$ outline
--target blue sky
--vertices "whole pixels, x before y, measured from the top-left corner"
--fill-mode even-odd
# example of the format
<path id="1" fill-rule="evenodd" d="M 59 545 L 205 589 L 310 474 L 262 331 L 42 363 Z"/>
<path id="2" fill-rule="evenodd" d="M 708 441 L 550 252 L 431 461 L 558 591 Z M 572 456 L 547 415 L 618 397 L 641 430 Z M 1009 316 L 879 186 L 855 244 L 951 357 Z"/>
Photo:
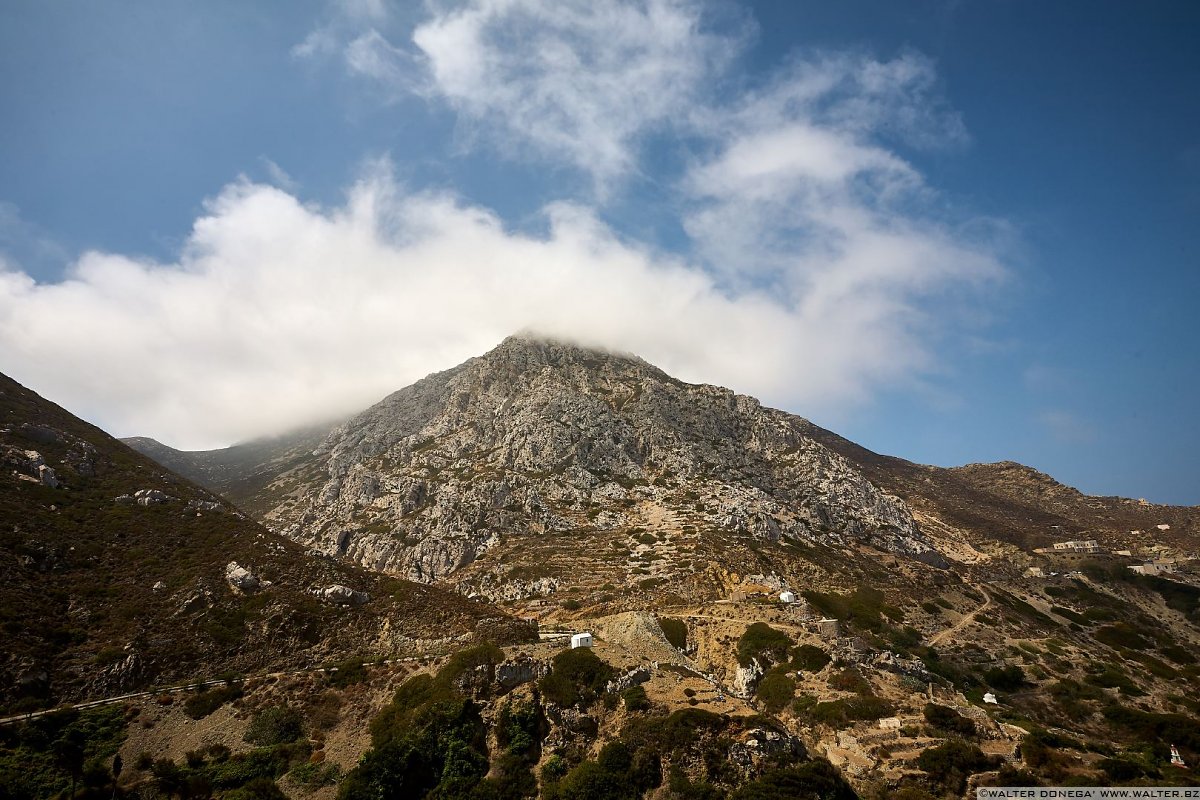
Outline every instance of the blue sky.
<path id="1" fill-rule="evenodd" d="M 180 446 L 212 446 L 358 408 L 434 369 L 451 366 L 523 326 L 636 352 L 686 379 L 722 383 L 803 415 L 875 450 L 942 465 L 1013 458 L 1088 492 L 1200 504 L 1200 427 L 1193 420 L 1200 375 L 1196 305 L 1200 295 L 1200 10 L 1192 3 L 706 3 L 671 0 L 607 5 L 537 2 L 412 5 L 346 0 L 308 3 L 5 4 L 0 21 L 0 369 L 119 435 L 146 434 Z"/>

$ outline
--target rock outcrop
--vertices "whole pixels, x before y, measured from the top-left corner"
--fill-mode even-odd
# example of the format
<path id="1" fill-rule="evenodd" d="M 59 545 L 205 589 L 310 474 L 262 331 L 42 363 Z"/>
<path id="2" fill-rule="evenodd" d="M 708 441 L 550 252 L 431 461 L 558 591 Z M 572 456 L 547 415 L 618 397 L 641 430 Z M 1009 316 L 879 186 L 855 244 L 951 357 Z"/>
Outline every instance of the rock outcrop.
<path id="1" fill-rule="evenodd" d="M 236 562 L 230 562 L 225 568 L 225 580 L 233 590 L 244 593 L 250 593 L 270 585 L 270 581 L 263 581 L 246 568 L 241 566 Z"/>
<path id="2" fill-rule="evenodd" d="M 324 601 L 337 605 L 362 605 L 369 601 L 369 595 L 343 585 L 332 585 L 315 591 L 318 597 Z"/>

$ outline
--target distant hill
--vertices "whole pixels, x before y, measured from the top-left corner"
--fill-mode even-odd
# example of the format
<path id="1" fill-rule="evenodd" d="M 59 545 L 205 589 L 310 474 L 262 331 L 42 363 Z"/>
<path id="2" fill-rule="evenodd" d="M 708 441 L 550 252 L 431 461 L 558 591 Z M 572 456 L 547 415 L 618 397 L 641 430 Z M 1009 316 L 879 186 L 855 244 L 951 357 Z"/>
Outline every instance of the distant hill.
<path id="1" fill-rule="evenodd" d="M 174 449 L 151 438 L 137 437 L 121 439 L 124 443 L 182 476 L 222 496 L 242 509 L 254 515 L 266 513 L 272 506 L 267 488 L 278 475 L 305 463 L 334 427 L 330 424 L 297 430 L 285 435 L 252 441 L 217 450 L 203 451 L 183 451 Z"/>

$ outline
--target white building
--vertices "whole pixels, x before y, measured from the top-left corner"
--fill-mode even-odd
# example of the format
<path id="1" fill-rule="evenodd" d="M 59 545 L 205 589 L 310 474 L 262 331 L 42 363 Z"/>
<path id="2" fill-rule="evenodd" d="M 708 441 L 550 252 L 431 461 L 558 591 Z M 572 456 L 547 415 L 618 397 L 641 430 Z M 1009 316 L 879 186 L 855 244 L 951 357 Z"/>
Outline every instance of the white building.
<path id="1" fill-rule="evenodd" d="M 1148 576 L 1155 576 L 1167 573 L 1175 573 L 1175 566 L 1172 562 L 1155 560 L 1156 561 L 1146 562 L 1140 565 L 1134 565 L 1127 567 L 1137 574 Z"/>
<path id="2" fill-rule="evenodd" d="M 779 595 L 779 602 L 787 604 L 796 603 L 796 594 L 789 590 L 784 590 Z"/>
<path id="3" fill-rule="evenodd" d="M 587 632 L 572 634 L 571 641 L 571 647 L 572 649 L 584 647 L 589 648 L 593 647 L 593 638 L 591 633 Z"/>
<path id="4" fill-rule="evenodd" d="M 1056 543 L 1053 544 L 1053 550 L 1061 552 L 1084 553 L 1101 553 L 1102 549 L 1097 540 L 1076 540 Z"/>
<path id="5" fill-rule="evenodd" d="M 994 693 L 988 692 L 983 695 L 983 702 L 987 704 L 998 704 L 998 699 Z"/>

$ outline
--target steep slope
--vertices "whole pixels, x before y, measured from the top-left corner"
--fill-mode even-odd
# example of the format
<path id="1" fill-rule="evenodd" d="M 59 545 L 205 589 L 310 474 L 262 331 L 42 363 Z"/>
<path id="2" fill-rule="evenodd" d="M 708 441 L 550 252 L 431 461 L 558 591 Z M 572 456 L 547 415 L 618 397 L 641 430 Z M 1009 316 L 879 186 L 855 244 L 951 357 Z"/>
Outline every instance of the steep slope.
<path id="1" fill-rule="evenodd" d="M 0 374 L 0 677 L 0 702 L 94 696 L 164 681 L 297 665 L 355 654 L 411 649 L 415 640 L 466 641 L 478 631 L 501 640 L 528 633 L 524 626 L 492 608 L 437 589 L 373 575 L 322 556 L 307 555 L 299 545 L 272 534 L 218 499 Z"/>
<path id="2" fill-rule="evenodd" d="M 282 473 L 265 491 L 286 498 L 263 516 L 268 527 L 325 552 L 346 556 L 373 569 L 429 582 L 475 574 L 474 587 L 502 597 L 514 581 L 556 581 L 555 571 L 579 570 L 615 584 L 665 574 L 679 560 L 714 561 L 755 571 L 754 543 L 790 542 L 842 549 L 859 545 L 938 562 L 904 503 L 880 490 L 843 459 L 804 434 L 805 421 L 719 387 L 684 384 L 637 358 L 526 337 L 512 337 L 489 353 L 399 391 L 333 431 L 311 458 Z M 674 553 L 661 564 L 638 563 L 652 545 L 614 542 L 613 535 L 657 538 Z M 497 557 L 476 565 L 490 551 Z"/>

